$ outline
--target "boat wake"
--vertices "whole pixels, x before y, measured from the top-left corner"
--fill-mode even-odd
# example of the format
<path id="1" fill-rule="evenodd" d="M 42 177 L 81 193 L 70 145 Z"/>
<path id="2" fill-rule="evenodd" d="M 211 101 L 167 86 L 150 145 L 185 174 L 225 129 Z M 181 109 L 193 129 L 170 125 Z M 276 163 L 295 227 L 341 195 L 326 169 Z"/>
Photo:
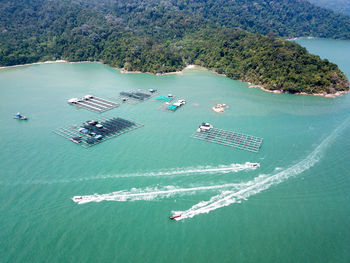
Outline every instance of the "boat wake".
<path id="1" fill-rule="evenodd" d="M 275 174 L 260 176 L 249 182 L 245 186 L 238 190 L 233 190 L 223 191 L 218 195 L 212 197 L 207 201 L 203 201 L 193 206 L 189 209 L 184 211 L 173 211 L 173 213 L 181 215 L 182 216 L 174 219 L 176 220 L 182 220 L 186 218 L 191 218 L 199 214 L 208 213 L 219 208 L 227 206 L 234 203 L 238 203 L 249 198 L 249 197 L 259 193 L 270 188 L 271 186 L 279 184 L 285 181 L 289 178 L 300 174 L 312 167 L 320 160 L 325 150 L 335 139 L 338 135 L 347 125 L 348 121 L 346 121 L 336 129 L 311 152 L 305 159 L 294 165 L 282 171 Z"/>
<path id="2" fill-rule="evenodd" d="M 156 187 L 152 188 L 150 187 L 142 189 L 133 188 L 129 191 L 118 191 L 106 194 L 99 194 L 79 196 L 75 196 L 71 199 L 75 202 L 79 204 L 83 204 L 91 202 L 112 201 L 124 202 L 127 201 L 150 200 L 153 200 L 157 198 L 166 198 L 171 197 L 177 195 L 190 195 L 200 191 L 218 190 L 227 188 L 234 189 L 242 188 L 242 184 L 224 184 L 222 185 L 218 185 L 197 187 L 185 188 L 181 188 L 174 186 L 168 186 L 161 188 Z"/>
<path id="3" fill-rule="evenodd" d="M 246 162 L 242 164 L 235 164 L 212 166 L 202 166 L 179 168 L 173 168 L 147 172 L 139 173 L 122 174 L 100 175 L 92 177 L 78 178 L 73 178 L 57 180 L 49 181 L 44 180 L 30 181 L 23 181 L 15 183 L 9 184 L 7 185 L 12 185 L 29 184 L 33 185 L 40 184 L 48 184 L 67 183 L 87 181 L 120 178 L 144 177 L 177 176 L 199 175 L 216 174 L 220 174 L 235 173 L 243 171 L 251 171 L 256 169 L 260 167 L 259 163 Z"/>
<path id="4" fill-rule="evenodd" d="M 238 203 L 273 186 L 281 183 L 285 181 L 289 178 L 300 174 L 314 166 L 321 158 L 326 149 L 335 139 L 338 135 L 347 125 L 349 121 L 346 121 L 336 129 L 313 150 L 306 158 L 294 165 L 282 171 L 276 169 L 274 174 L 260 175 L 249 182 L 206 186 L 187 188 L 180 188 L 173 186 L 168 186 L 162 189 L 157 188 L 133 189 L 129 191 L 120 191 L 107 194 L 100 194 L 81 196 L 75 196 L 71 199 L 76 203 L 81 204 L 92 202 L 111 201 L 125 201 L 148 200 L 153 200 L 156 198 L 165 198 L 181 194 L 193 194 L 199 191 L 219 191 L 220 193 L 212 197 L 207 201 L 202 201 L 187 210 L 181 211 L 172 211 L 176 215 L 182 215 L 173 219 L 178 220 L 182 220 L 187 218 L 191 218 L 202 213 L 208 213 L 219 208 L 227 206 L 234 203 Z"/>
<path id="5" fill-rule="evenodd" d="M 150 172 L 142 173 L 122 174 L 112 175 L 108 175 L 97 177 L 91 177 L 97 179 L 119 178 L 140 177 L 166 176 L 184 176 L 189 175 L 212 174 L 223 174 L 244 171 L 254 170 L 260 166 L 260 163 L 255 163 L 247 162 L 243 164 L 235 164 L 212 166 L 202 166 L 183 168 L 175 168 L 164 170 Z"/>

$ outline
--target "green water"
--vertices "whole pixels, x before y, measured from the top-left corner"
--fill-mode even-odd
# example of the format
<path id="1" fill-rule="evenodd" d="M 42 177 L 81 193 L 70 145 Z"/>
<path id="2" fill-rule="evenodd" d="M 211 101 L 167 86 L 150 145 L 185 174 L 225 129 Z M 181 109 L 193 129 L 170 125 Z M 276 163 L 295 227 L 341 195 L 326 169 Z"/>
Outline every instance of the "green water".
<path id="1" fill-rule="evenodd" d="M 350 262 L 350 241 L 349 170 L 350 94 L 332 100 L 319 97 L 266 93 L 260 90 L 247 88 L 247 84 L 232 80 L 201 70 L 186 70 L 184 75 L 157 76 L 145 74 L 123 74 L 105 65 L 91 63 L 71 64 L 62 63 L 21 67 L 0 70 L 0 216 L 0 262 L 338 262 Z M 125 104 L 104 114 L 135 120 L 146 126 L 88 149 L 83 148 L 53 133 L 54 129 L 98 117 L 96 113 L 76 109 L 66 103 L 66 99 L 92 94 L 105 98 L 115 98 L 121 90 L 157 88 L 162 96 L 170 93 L 187 100 L 187 104 L 174 113 L 159 110 L 161 103 L 154 99 L 135 105 Z M 189 138 L 202 121 L 207 121 L 219 128 L 237 131 L 265 138 L 261 150 L 257 154 Z M 350 77 L 350 42 L 302 38 L 299 42 L 311 51 L 339 64 L 340 68 Z M 97 201 L 79 205 L 69 198 L 78 195 L 92 195 L 100 194 L 90 199 Z M 216 103 L 226 103 L 231 107 L 223 114 L 216 114 L 210 108 Z M 19 110 L 31 119 L 27 121 L 18 121 L 11 118 Z M 167 219 L 174 211 L 182 211 L 183 220 L 173 221 Z M 260 168 L 254 169 L 247 167 L 246 162 L 260 163 Z"/>

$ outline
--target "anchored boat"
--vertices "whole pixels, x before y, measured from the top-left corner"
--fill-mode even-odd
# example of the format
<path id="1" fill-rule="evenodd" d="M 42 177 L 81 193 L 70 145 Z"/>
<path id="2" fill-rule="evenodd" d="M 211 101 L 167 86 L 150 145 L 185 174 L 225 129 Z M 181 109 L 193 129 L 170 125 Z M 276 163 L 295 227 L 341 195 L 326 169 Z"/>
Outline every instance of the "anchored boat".
<path id="1" fill-rule="evenodd" d="M 218 113 L 222 113 L 225 112 L 225 108 L 227 108 L 229 107 L 225 104 L 218 104 L 214 105 L 215 106 L 211 109 L 214 109 L 212 110 Z"/>
<path id="2" fill-rule="evenodd" d="M 212 125 L 209 123 L 205 123 L 203 122 L 199 127 L 197 130 L 197 132 L 207 132 L 211 130 L 212 128 L 213 130 L 213 125 Z"/>
<path id="3" fill-rule="evenodd" d="M 29 119 L 27 117 L 20 114 L 20 112 L 18 112 L 14 117 L 14 119 L 25 120 Z"/>

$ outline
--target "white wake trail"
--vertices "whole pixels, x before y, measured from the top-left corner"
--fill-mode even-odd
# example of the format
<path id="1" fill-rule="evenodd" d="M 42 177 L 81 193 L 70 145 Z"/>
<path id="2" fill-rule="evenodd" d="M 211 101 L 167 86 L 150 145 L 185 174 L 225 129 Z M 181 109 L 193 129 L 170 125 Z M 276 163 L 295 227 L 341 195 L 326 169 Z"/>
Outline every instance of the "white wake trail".
<path id="1" fill-rule="evenodd" d="M 220 174 L 235 173 L 243 171 L 251 171 L 256 169 L 260 167 L 259 163 L 246 162 L 241 164 L 235 163 L 225 165 L 209 166 L 211 165 L 203 166 L 189 167 L 177 168 L 161 169 L 159 170 L 139 173 L 100 175 L 91 177 L 79 178 L 73 178 L 48 181 L 50 180 L 25 181 L 21 181 L 13 183 L 6 183 L 0 181 L 0 185 L 35 185 L 50 184 L 67 183 L 89 181 L 95 180 L 114 179 L 121 178 L 144 177 L 150 177 L 173 176 L 186 176 L 191 175 L 195 176 L 199 175 L 216 174 Z"/>
<path id="2" fill-rule="evenodd" d="M 206 213 L 228 205 L 246 200 L 251 196 L 261 192 L 269 188 L 273 185 L 276 185 L 283 182 L 289 178 L 297 175 L 307 170 L 316 164 L 322 156 L 325 150 L 335 139 L 338 135 L 347 125 L 348 121 L 347 120 L 336 129 L 312 152 L 303 160 L 289 168 L 276 174 L 268 176 L 260 176 L 247 183 L 246 186 L 238 190 L 223 191 L 221 194 L 214 196 L 207 201 L 203 201 L 193 206 L 189 209 L 184 211 L 173 211 L 174 214 L 182 216 L 177 218 L 175 220 L 182 220 L 186 218 L 191 218 L 199 214 Z"/>
<path id="3" fill-rule="evenodd" d="M 255 163 L 247 162 L 243 164 L 235 164 L 235 163 L 227 165 L 209 166 L 203 166 L 180 168 L 173 168 L 165 170 L 156 171 L 141 173 L 122 174 L 110 175 L 105 175 L 101 176 L 82 179 L 81 180 L 105 179 L 112 178 L 120 178 L 139 177 L 143 177 L 166 176 L 181 176 L 190 175 L 213 174 L 223 174 L 235 172 L 254 170 L 260 166 L 260 163 Z"/>
<path id="4" fill-rule="evenodd" d="M 287 169 L 277 173 L 269 175 L 261 175 L 250 181 L 243 183 L 233 183 L 218 185 L 207 186 L 187 188 L 180 188 L 173 186 L 168 186 L 161 189 L 157 188 L 133 189 L 129 191 L 120 191 L 107 194 L 99 194 L 80 196 L 75 196 L 71 199 L 76 203 L 81 204 L 92 202 L 111 201 L 120 201 L 152 200 L 160 197 L 164 198 L 182 194 L 192 194 L 199 191 L 219 190 L 221 193 L 211 198 L 207 201 L 203 201 L 193 206 L 189 209 L 184 211 L 172 211 L 176 215 L 182 215 L 174 219 L 179 220 L 187 218 L 191 218 L 199 214 L 206 213 L 228 205 L 246 200 L 251 196 L 261 192 L 273 186 L 283 182 L 289 178 L 300 174 L 314 166 L 321 158 L 326 149 L 335 139 L 338 135 L 347 125 L 349 121 L 346 120 L 325 139 L 303 160 Z M 211 169 L 207 167 L 206 170 Z M 280 169 L 275 170 L 279 171 Z"/>
<path id="5" fill-rule="evenodd" d="M 112 201 L 124 202 L 125 201 L 150 200 L 161 197 L 163 198 L 170 197 L 175 195 L 184 194 L 192 194 L 199 191 L 218 190 L 228 188 L 232 189 L 236 189 L 241 188 L 244 184 L 235 184 L 231 183 L 233 184 L 228 184 L 208 186 L 187 188 L 180 188 L 173 186 L 166 186 L 161 189 L 157 188 L 152 188 L 138 189 L 134 188 L 129 191 L 119 191 L 106 194 L 99 194 L 79 196 L 75 196 L 71 199 L 75 202 L 79 204 L 83 204 L 91 202 Z"/>
<path id="6" fill-rule="evenodd" d="M 151 200 L 157 197 L 168 197 L 176 194 L 185 193 L 189 193 L 197 191 L 220 189 L 235 186 L 235 184 L 228 184 L 226 185 L 211 186 L 187 188 L 178 188 L 174 186 L 168 186 L 162 189 L 155 188 L 137 189 L 135 188 L 130 191 L 121 191 L 105 194 L 99 194 L 80 196 L 75 196 L 71 199 L 76 203 L 81 204 L 90 202 L 113 201 L 124 201 L 147 200 Z M 201 166 L 194 168 L 178 168 L 165 171 L 137 174 L 114 175 L 113 178 L 141 176 L 159 176 L 174 175 L 207 174 L 222 174 L 243 171 L 254 170 L 261 166 L 258 163 L 247 162 L 243 164 L 220 165 L 215 167 L 211 166 Z"/>

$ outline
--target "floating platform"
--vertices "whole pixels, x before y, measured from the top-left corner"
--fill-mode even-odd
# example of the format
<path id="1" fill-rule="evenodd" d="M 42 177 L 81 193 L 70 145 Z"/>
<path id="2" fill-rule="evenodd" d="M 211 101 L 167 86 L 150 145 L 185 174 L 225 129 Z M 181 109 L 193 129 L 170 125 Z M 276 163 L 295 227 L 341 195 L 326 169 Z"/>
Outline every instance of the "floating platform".
<path id="1" fill-rule="evenodd" d="M 176 98 L 172 95 L 170 94 L 166 95 L 168 96 L 159 96 L 155 99 L 158 101 L 165 102 L 170 102 Z"/>
<path id="2" fill-rule="evenodd" d="M 116 117 L 110 117 L 104 116 L 94 120 L 90 120 L 85 122 L 81 125 L 73 125 L 58 129 L 53 132 L 71 141 L 80 145 L 85 148 L 91 147 L 107 140 L 136 129 L 145 125 L 137 122 Z"/>
<path id="3" fill-rule="evenodd" d="M 178 110 L 179 108 L 183 107 L 186 103 L 186 101 L 181 99 L 179 100 L 178 100 L 174 103 L 165 102 L 161 107 L 160 109 L 162 110 L 174 112 Z"/>
<path id="4" fill-rule="evenodd" d="M 101 113 L 110 110 L 119 106 L 120 106 L 120 104 L 115 102 L 91 95 L 86 95 L 80 99 L 76 98 L 73 98 L 69 100 L 68 101 L 69 104 L 77 106 L 78 108 L 82 108 L 95 112 Z"/>
<path id="5" fill-rule="evenodd" d="M 158 91 L 153 89 L 151 89 L 147 91 L 139 89 L 131 91 L 125 92 L 126 91 L 120 92 L 120 96 L 118 98 L 119 101 L 129 103 L 134 104 L 145 101 L 151 98 L 155 95 L 158 94 Z"/>
<path id="6" fill-rule="evenodd" d="M 260 148 L 264 138 L 261 138 L 236 132 L 228 131 L 216 128 L 211 128 L 206 131 L 199 129 L 195 133 L 191 135 L 191 138 L 202 140 L 219 144 L 236 148 L 253 152 L 258 152 Z"/>

